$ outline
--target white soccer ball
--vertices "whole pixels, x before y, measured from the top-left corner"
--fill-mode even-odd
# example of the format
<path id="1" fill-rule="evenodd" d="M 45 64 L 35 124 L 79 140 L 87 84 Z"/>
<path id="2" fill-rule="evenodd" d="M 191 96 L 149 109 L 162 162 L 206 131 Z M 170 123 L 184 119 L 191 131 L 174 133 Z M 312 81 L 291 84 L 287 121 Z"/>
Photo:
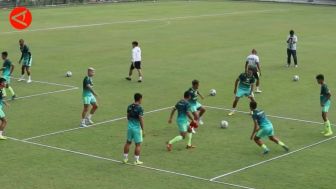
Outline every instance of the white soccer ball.
<path id="1" fill-rule="evenodd" d="M 220 122 L 220 128 L 224 129 L 228 128 L 229 124 L 227 121 L 223 120 Z"/>
<path id="2" fill-rule="evenodd" d="M 216 90 L 215 89 L 211 89 L 210 92 L 210 96 L 215 96 L 216 94 Z"/>
<path id="3" fill-rule="evenodd" d="M 71 71 L 67 71 L 66 73 L 66 77 L 71 77 L 72 76 L 72 72 Z"/>
<path id="4" fill-rule="evenodd" d="M 293 77 L 293 81 L 298 81 L 299 80 L 299 76 L 297 75 L 296 75 Z"/>

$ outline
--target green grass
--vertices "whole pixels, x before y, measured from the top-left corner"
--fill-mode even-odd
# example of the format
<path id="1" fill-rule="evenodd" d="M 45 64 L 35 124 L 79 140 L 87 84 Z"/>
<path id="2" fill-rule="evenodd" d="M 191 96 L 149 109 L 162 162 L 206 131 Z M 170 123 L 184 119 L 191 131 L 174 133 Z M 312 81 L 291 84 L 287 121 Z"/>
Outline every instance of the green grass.
<path id="1" fill-rule="evenodd" d="M 217 89 L 217 95 L 201 101 L 203 105 L 230 108 L 233 98 L 233 82 L 243 70 L 245 58 L 253 47 L 257 49 L 261 59 L 263 75 L 261 82 L 263 93 L 256 96 L 261 108 L 269 114 L 321 122 L 319 103 L 319 88 L 314 78 L 317 73 L 324 73 L 332 93 L 336 87 L 333 81 L 335 54 L 333 50 L 335 42 L 336 20 L 335 7 L 229 1 L 173 1 L 154 3 L 132 3 L 37 9 L 32 9 L 33 22 L 29 32 L 7 33 L 13 31 L 7 21 L 8 11 L 0 11 L 0 49 L 9 51 L 10 59 L 16 64 L 15 77 L 19 76 L 19 67 L 16 63 L 19 57 L 18 39 L 25 38 L 34 55 L 33 70 L 33 79 L 70 85 L 80 87 L 87 67 L 92 66 L 96 68 L 95 89 L 99 94 L 99 109 L 93 120 L 97 123 L 125 116 L 125 111 L 136 91 L 144 94 L 143 108 L 147 111 L 173 106 L 195 77 L 201 81 L 200 91 L 206 95 L 211 88 Z M 0 183 L 2 189 L 90 188 L 238 188 L 198 179 L 131 166 L 123 165 L 109 161 L 12 140 L 0 141 Z M 208 179 L 284 154 L 281 148 L 267 141 L 272 153 L 266 156 L 260 155 L 260 150 L 249 138 L 252 128 L 251 118 L 245 114 L 237 114 L 233 117 L 227 117 L 226 111 L 207 108 L 204 125 L 192 139 L 197 148 L 189 151 L 185 150 L 185 141 L 175 144 L 172 153 L 166 152 L 164 143 L 178 134 L 175 124 L 167 125 L 169 109 L 145 115 L 146 134 L 141 156 L 146 166 L 177 172 Z M 276 160 L 243 171 L 217 180 L 255 188 L 279 189 L 288 188 L 333 188 L 335 173 L 335 139 Z M 81 89 L 16 100 L 6 111 L 9 122 L 6 134 L 17 139 L 22 139 L 78 127 L 82 105 Z M 120 160 L 126 133 L 126 120 L 122 119 L 87 129 L 81 129 L 30 140 L 33 142 L 112 159 Z M 294 150 L 325 139 L 320 133 L 321 125 L 275 118 L 271 118 L 278 136 Z M 144 82 L 140 84 L 124 80 L 130 64 L 130 42 L 138 39 L 143 52 Z M 285 68 L 286 35 L 291 28 L 297 32 L 299 40 L 298 47 L 299 69 Z M 37 83 L 29 85 L 13 81 L 13 87 L 20 97 L 66 89 L 66 87 Z M 50 30 L 45 28 L 100 23 L 110 23 L 97 26 Z M 238 106 L 240 110 L 248 111 L 248 99 L 242 99 Z M 220 120 L 227 120 L 231 125 L 225 130 L 218 127 Z M 73 71 L 73 77 L 65 79 L 64 75 L 67 70 Z M 332 123 L 336 121 L 332 107 L 329 116 Z M 300 82 L 292 82 L 293 75 L 300 75 Z"/>

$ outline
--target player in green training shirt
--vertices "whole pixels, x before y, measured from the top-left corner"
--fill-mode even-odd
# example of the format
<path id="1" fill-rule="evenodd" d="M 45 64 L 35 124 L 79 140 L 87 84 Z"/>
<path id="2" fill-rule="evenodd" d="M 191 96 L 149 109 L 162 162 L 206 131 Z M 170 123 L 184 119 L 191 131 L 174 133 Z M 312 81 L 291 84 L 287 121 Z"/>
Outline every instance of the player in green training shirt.
<path id="1" fill-rule="evenodd" d="M 4 105 L 8 107 L 8 105 L 5 100 L 4 102 L 2 91 L 6 85 L 6 80 L 4 78 L 0 78 L 0 122 L 1 120 L 0 127 L 0 140 L 5 140 L 7 139 L 3 134 L 5 128 L 7 124 L 7 119 L 6 121 L 4 110 L 3 112 L 3 107 Z"/>
<path id="2" fill-rule="evenodd" d="M 281 141 L 276 137 L 274 135 L 274 131 L 272 123 L 270 121 L 262 110 L 257 110 L 257 103 L 253 101 L 251 102 L 250 103 L 250 109 L 252 112 L 252 117 L 254 124 L 254 128 L 251 136 L 250 139 L 255 141 L 255 143 L 263 149 L 263 154 L 265 154 L 269 153 L 269 149 L 261 140 L 262 138 L 267 137 L 272 141 L 284 148 L 287 152 L 290 149 Z"/>
<path id="3" fill-rule="evenodd" d="M 205 98 L 200 94 L 199 90 L 198 92 L 199 86 L 199 81 L 197 80 L 193 80 L 192 83 L 192 87 L 188 89 L 188 93 L 189 92 L 191 97 L 189 101 L 191 111 L 194 117 L 194 120 L 198 121 L 199 124 L 202 125 L 204 124 L 202 120 L 202 117 L 206 111 L 202 105 L 198 102 L 198 96 L 200 96 L 202 100 L 203 99 Z"/>
<path id="4" fill-rule="evenodd" d="M 6 90 L 7 88 L 10 92 L 12 96 L 11 98 L 13 101 L 16 97 L 15 93 L 11 86 L 10 85 L 11 76 L 13 72 L 14 68 L 14 66 L 10 60 L 8 58 L 8 54 L 5 50 L 5 52 L 2 52 L 1 54 L 3 61 L 4 61 L 3 66 L 0 70 L 1 72 L 2 70 L 2 76 L 5 80 L 6 78 L 6 86 L 3 90 L 3 96 L 6 97 L 7 95 Z"/>
<path id="5" fill-rule="evenodd" d="M 30 69 L 32 65 L 32 55 L 30 51 L 28 46 L 25 43 L 23 39 L 21 39 L 19 40 L 20 50 L 22 54 L 18 64 L 21 64 L 22 62 L 21 76 L 18 81 L 22 81 L 24 80 L 24 76 L 25 72 L 27 73 L 28 77 L 27 83 L 31 83 L 32 82 L 31 77 L 31 71 Z"/>
<path id="6" fill-rule="evenodd" d="M 323 132 L 321 133 L 324 134 L 326 136 L 331 136 L 333 133 L 331 128 L 331 124 L 329 120 L 328 119 L 328 113 L 331 103 L 331 99 L 330 101 L 331 95 L 330 90 L 329 90 L 327 85 L 324 82 L 324 75 L 320 74 L 316 76 L 317 83 L 321 85 L 320 100 L 320 104 L 322 108 L 322 117 L 324 122 L 325 128 Z"/>
<path id="7" fill-rule="evenodd" d="M 140 165 L 144 163 L 139 160 L 140 156 L 141 148 L 141 143 L 143 142 L 144 130 L 144 123 L 143 114 L 144 116 L 142 105 L 141 107 L 142 100 L 142 96 L 139 92 L 134 95 L 134 100 L 135 102 L 128 106 L 127 110 L 128 128 L 127 135 L 127 139 L 124 148 L 124 156 L 123 163 L 127 163 L 128 161 L 128 155 L 130 146 L 134 140 L 135 145 L 135 150 L 134 154 L 135 156 L 135 160 L 134 165 Z"/>
<path id="8" fill-rule="evenodd" d="M 169 118 L 168 123 L 171 124 L 175 112 L 178 111 L 177 122 L 178 127 L 180 134 L 174 138 L 167 142 L 167 150 L 170 151 L 172 150 L 172 144 L 179 141 L 183 140 L 187 135 L 188 137 L 187 149 L 190 149 L 196 147 L 191 144 L 192 136 L 191 127 L 190 129 L 189 124 L 188 117 L 191 122 L 195 122 L 191 114 L 191 109 L 190 105 L 188 101 L 189 101 L 191 97 L 189 91 L 184 92 L 184 99 L 180 100 L 175 106 L 172 111 Z"/>
<path id="9" fill-rule="evenodd" d="M 234 89 L 235 99 L 233 103 L 232 110 L 228 115 L 230 116 L 234 114 L 236 111 L 236 107 L 238 102 L 241 97 L 247 96 L 251 101 L 255 101 L 253 93 L 254 83 L 255 83 L 255 79 L 253 75 L 253 70 L 250 68 L 249 67 L 246 73 L 241 73 L 237 79 L 236 78 Z"/>
<path id="10" fill-rule="evenodd" d="M 81 122 L 80 127 L 87 127 L 87 125 L 90 125 L 94 123 L 91 119 L 98 107 L 97 100 L 96 101 L 97 94 L 93 89 L 93 83 L 92 78 L 95 74 L 95 72 L 94 68 L 90 67 L 89 69 L 88 67 L 88 72 L 83 81 L 83 93 L 82 95 L 84 106 L 82 113 L 82 118 Z M 91 105 L 92 107 L 89 114 L 89 109 Z"/>

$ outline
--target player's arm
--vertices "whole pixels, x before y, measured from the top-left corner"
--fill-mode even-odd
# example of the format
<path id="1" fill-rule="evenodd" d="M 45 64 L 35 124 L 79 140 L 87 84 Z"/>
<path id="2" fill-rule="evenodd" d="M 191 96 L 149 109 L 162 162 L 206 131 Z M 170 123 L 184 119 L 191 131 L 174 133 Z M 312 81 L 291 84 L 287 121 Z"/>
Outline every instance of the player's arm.
<path id="1" fill-rule="evenodd" d="M 168 122 L 170 125 L 172 122 L 172 120 L 174 115 L 176 111 L 176 108 L 174 107 L 171 112 L 170 115 Z"/>
<path id="2" fill-rule="evenodd" d="M 95 94 L 95 91 L 94 91 L 92 86 L 89 84 L 86 85 L 86 86 L 89 91 L 95 96 L 98 96 L 96 92 Z"/>
<path id="3" fill-rule="evenodd" d="M 252 94 L 254 90 L 254 83 L 252 83 L 251 86 L 251 90 L 250 94 L 252 95 Z"/>
<path id="4" fill-rule="evenodd" d="M 135 60 L 137 53 L 133 48 L 132 51 L 132 60 L 131 60 L 133 64 L 135 61 Z"/>
<path id="5" fill-rule="evenodd" d="M 248 61 L 246 61 L 245 66 L 245 73 L 247 73 L 248 69 Z"/>
<path id="6" fill-rule="evenodd" d="M 239 81 L 239 78 L 237 78 L 234 85 L 234 94 L 236 94 Z"/>
<path id="7" fill-rule="evenodd" d="M 12 63 L 11 66 L 10 71 L 10 75 L 12 75 L 13 72 L 15 67 Z"/>
<path id="8" fill-rule="evenodd" d="M 195 122 L 195 121 L 193 117 L 191 112 L 189 110 L 187 113 L 187 117 L 193 122 Z"/>
<path id="9" fill-rule="evenodd" d="M 253 138 L 254 138 L 256 133 L 259 129 L 259 127 L 257 121 L 254 119 L 253 118 L 254 126 L 250 139 L 253 140 Z"/>
<path id="10" fill-rule="evenodd" d="M 260 77 L 261 75 L 261 70 L 259 62 L 258 61 L 257 66 L 259 74 Z"/>
<path id="11" fill-rule="evenodd" d="M 141 126 L 143 138 L 145 136 L 144 125 L 144 120 L 143 116 L 139 115 L 140 126 Z"/>
<path id="12" fill-rule="evenodd" d="M 329 91 L 326 97 L 326 99 L 322 106 L 324 106 L 325 103 L 329 100 L 330 100 L 331 96 L 331 93 Z"/>
<path id="13" fill-rule="evenodd" d="M 204 99 L 204 97 L 198 90 L 197 92 L 198 94 L 201 98 L 202 99 Z"/>
<path id="14" fill-rule="evenodd" d="M 28 62 L 30 62 L 32 56 L 30 51 L 28 51 L 28 53 L 29 57 Z"/>

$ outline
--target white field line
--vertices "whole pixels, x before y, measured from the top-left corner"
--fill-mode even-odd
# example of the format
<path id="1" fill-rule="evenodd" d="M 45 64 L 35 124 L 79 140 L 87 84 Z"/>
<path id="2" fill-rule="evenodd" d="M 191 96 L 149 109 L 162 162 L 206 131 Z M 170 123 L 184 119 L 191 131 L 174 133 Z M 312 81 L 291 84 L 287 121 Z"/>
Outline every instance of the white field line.
<path id="1" fill-rule="evenodd" d="M 64 92 L 73 90 L 77 90 L 78 89 L 76 86 L 75 88 L 71 88 L 67 89 L 59 90 L 48 92 L 47 92 L 36 94 L 25 96 L 15 98 L 15 100 L 30 98 L 40 96 L 51 94 Z M 10 100 L 5 100 L 8 101 Z"/>
<path id="2" fill-rule="evenodd" d="M 109 161 L 120 164 L 123 163 L 120 161 L 115 159 L 103 157 L 96 155 L 85 153 L 81 152 L 53 146 L 37 143 L 29 141 L 22 140 L 10 137 L 7 137 L 12 140 L 29 144 L 46 148 L 50 149 L 55 150 L 66 152 L 74 154 L 88 157 L 102 160 Z M 204 181 L 209 182 L 213 182 L 211 180 L 204 178 L 183 173 L 176 172 L 163 169 L 140 165 L 141 166 L 136 166 L 138 167 L 155 171 L 160 172 L 171 174 L 175 175 Z M 226 185 L 239 188 L 250 189 L 254 189 L 249 187 L 234 184 L 230 183 L 214 181 L 214 182 L 215 183 Z M 135 165 L 128 163 L 126 164 L 130 166 L 135 166 Z"/>
<path id="3" fill-rule="evenodd" d="M 279 116 L 275 115 L 271 115 L 267 114 L 268 117 L 271 117 L 281 119 L 289 120 L 293 121 L 309 123 L 314 124 L 318 124 L 323 125 L 324 123 L 313 121 L 300 119 L 287 117 Z M 203 106 L 207 108 L 221 110 L 230 111 L 233 109 L 225 108 L 210 106 Z M 248 114 L 251 112 L 241 111 L 237 110 L 236 112 L 242 113 L 244 114 Z M 335 126 L 333 123 L 332 126 Z"/>
<path id="4" fill-rule="evenodd" d="M 36 136 L 23 139 L 21 140 L 26 141 L 30 140 L 44 137 L 54 135 L 68 132 L 76 130 L 83 129 L 91 127 L 100 125 L 117 121 L 122 120 L 127 118 L 125 117 L 120 117 L 118 118 L 112 119 L 96 123 L 88 126 L 89 127 L 82 128 L 78 126 L 79 127 L 68 129 L 62 130 L 54 132 L 41 135 Z M 166 108 L 162 108 L 154 110 L 149 111 L 144 113 L 144 114 L 148 114 L 161 111 L 172 108 L 173 107 L 164 107 Z"/>
<path id="5" fill-rule="evenodd" d="M 37 83 L 45 84 L 57 86 L 61 86 L 71 88 L 77 88 L 77 86 L 73 86 L 64 84 L 60 84 L 52 82 L 41 81 L 33 80 L 32 81 L 32 82 Z M 10 78 L 18 80 L 20 78 L 12 77 Z"/>
<path id="6" fill-rule="evenodd" d="M 267 160 L 262 161 L 236 170 L 214 177 L 209 180 L 213 181 L 216 180 L 220 178 L 227 177 L 227 176 L 241 172 L 254 167 L 267 163 L 278 159 L 283 158 L 298 152 L 314 147 L 323 143 L 327 142 L 336 138 L 336 136 L 333 136 L 333 137 L 325 139 L 309 145 L 303 147 L 282 155 L 271 158 Z"/>
<path id="7" fill-rule="evenodd" d="M 190 19 L 208 17 L 215 17 L 231 15 L 240 15 L 258 13 L 272 13 L 276 12 L 289 11 L 285 9 L 265 9 L 267 10 L 246 11 L 242 11 L 230 12 L 214 14 L 206 14 L 190 16 L 169 17 L 163 18 L 142 19 L 132 20 L 128 20 L 109 22 L 98 23 L 90 24 L 74 25 L 62 26 L 46 28 L 40 28 L 28 30 L 13 31 L 1 32 L 0 35 L 17 33 L 28 32 L 46 31 L 55 30 L 73 29 L 78 28 L 90 27 L 101 26 L 119 24 L 140 23 L 162 21 L 183 20 Z"/>

